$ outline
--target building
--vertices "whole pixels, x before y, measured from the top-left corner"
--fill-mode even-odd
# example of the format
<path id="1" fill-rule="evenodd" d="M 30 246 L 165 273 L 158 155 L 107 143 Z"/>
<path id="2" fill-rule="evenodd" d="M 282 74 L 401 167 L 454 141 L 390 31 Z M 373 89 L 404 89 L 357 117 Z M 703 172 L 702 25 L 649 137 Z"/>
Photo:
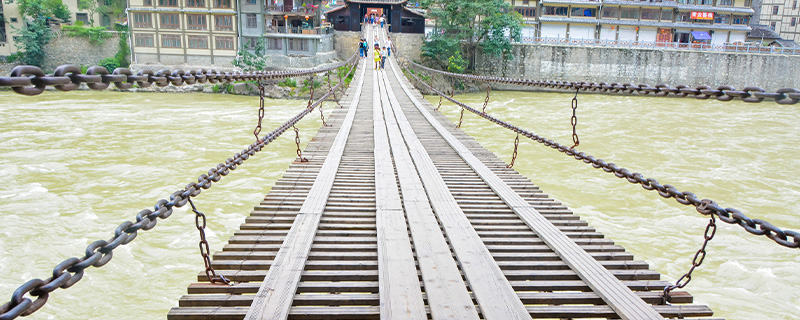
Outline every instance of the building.
<path id="1" fill-rule="evenodd" d="M 19 12 L 17 3 L 13 1 L 6 1 L 0 0 L 0 56 L 7 56 L 16 53 L 18 49 L 15 42 L 15 35 L 19 32 L 16 30 L 22 30 L 25 20 Z M 70 23 L 76 21 L 83 21 L 87 26 L 90 22 L 89 13 L 83 10 L 78 10 L 78 0 L 62 0 L 70 11 L 73 19 Z M 110 26 L 112 18 L 95 11 L 94 20 L 96 25 Z M 57 27 L 54 26 L 54 31 L 57 31 Z"/>
<path id="2" fill-rule="evenodd" d="M 800 7 L 797 0 L 762 0 L 760 8 L 759 23 L 768 26 L 779 34 L 784 39 L 796 42 L 800 42 L 800 12 Z"/>
<path id="3" fill-rule="evenodd" d="M 333 61 L 337 57 L 333 48 L 333 36 L 329 27 L 324 21 L 325 17 L 322 13 L 325 4 L 320 0 L 239 0 L 239 12 L 241 48 L 251 53 L 258 54 L 266 58 L 267 67 L 308 67 Z"/>
<path id="4" fill-rule="evenodd" d="M 386 26 L 391 33 L 415 33 L 422 34 L 425 30 L 425 17 L 420 13 L 406 7 L 408 0 L 345 0 L 345 5 L 331 10 L 327 12 L 327 19 L 333 26 L 335 30 L 342 31 L 361 31 L 361 25 L 367 16 L 374 15 L 379 17 L 385 15 Z"/>
<path id="5" fill-rule="evenodd" d="M 203 66 L 231 67 L 237 55 L 238 45 L 237 37 L 238 33 L 236 0 L 129 0 L 128 18 L 132 41 L 132 63 L 141 64 Z"/>
<path id="6" fill-rule="evenodd" d="M 532 37 L 652 42 L 701 42 L 715 44 L 721 44 L 729 42 L 743 42 L 751 29 L 748 25 L 754 12 L 750 7 L 750 0 L 680 0 L 676 1 L 656 0 L 641 1 L 611 0 L 596 1 L 590 0 L 505 0 L 525 18 L 523 37 Z"/>

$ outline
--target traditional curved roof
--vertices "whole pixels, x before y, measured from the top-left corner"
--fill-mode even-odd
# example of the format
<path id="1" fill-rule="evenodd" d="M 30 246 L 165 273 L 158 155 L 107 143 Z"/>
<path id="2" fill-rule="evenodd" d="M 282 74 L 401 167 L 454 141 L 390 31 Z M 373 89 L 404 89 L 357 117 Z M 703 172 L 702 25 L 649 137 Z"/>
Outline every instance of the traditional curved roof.
<path id="1" fill-rule="evenodd" d="M 346 2 L 356 3 L 375 4 L 380 4 L 393 5 L 406 3 L 409 0 L 346 0 Z"/>

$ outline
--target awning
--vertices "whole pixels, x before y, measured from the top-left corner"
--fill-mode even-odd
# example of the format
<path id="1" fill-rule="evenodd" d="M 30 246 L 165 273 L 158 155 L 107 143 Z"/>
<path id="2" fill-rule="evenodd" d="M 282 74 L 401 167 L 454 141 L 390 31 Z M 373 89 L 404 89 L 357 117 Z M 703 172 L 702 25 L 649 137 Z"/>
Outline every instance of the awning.
<path id="1" fill-rule="evenodd" d="M 710 40 L 712 39 L 708 32 L 702 31 L 692 31 L 691 33 L 694 39 L 697 40 Z"/>

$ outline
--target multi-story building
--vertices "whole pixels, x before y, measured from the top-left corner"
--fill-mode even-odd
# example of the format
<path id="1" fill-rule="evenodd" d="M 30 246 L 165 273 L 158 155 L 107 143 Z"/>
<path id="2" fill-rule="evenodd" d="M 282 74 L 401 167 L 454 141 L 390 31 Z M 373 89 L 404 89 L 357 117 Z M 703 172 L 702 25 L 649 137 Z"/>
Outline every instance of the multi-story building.
<path id="1" fill-rule="evenodd" d="M 730 42 L 743 42 L 751 29 L 748 25 L 754 12 L 750 7 L 750 0 L 650 0 L 644 1 L 610 0 L 597 1 L 591 0 L 505 0 L 510 2 L 516 11 L 523 15 L 526 25 L 522 35 L 553 38 L 590 39 L 657 42 L 703 42 L 715 44 Z"/>
<path id="2" fill-rule="evenodd" d="M 18 50 L 15 39 L 16 35 L 23 29 L 25 20 L 19 12 L 17 2 L 11 1 L 4 1 L 0 0 L 0 56 L 7 56 L 17 52 Z M 91 20 L 87 11 L 78 9 L 78 0 L 63 0 L 63 2 L 72 13 L 72 22 L 77 21 L 83 21 L 87 26 Z M 107 26 L 111 24 L 112 18 L 95 11 L 94 16 L 95 25 L 100 25 Z"/>
<path id="3" fill-rule="evenodd" d="M 783 39 L 792 40 L 796 42 L 800 42 L 800 6 L 797 0 L 763 0 L 760 7 L 759 23 L 768 26 L 779 34 Z"/>
<path id="4" fill-rule="evenodd" d="M 333 36 L 330 28 L 323 25 L 324 18 L 322 14 L 325 3 L 320 0 L 239 0 L 239 9 L 240 33 L 241 47 L 251 53 L 260 53 L 264 56 L 269 57 L 268 67 L 302 67 L 320 64 L 332 61 L 336 56 L 333 46 Z"/>
<path id="5" fill-rule="evenodd" d="M 236 58 L 238 48 L 237 29 L 236 0 L 129 0 L 128 18 L 132 41 L 132 63 L 143 64 L 203 66 L 232 67 L 232 63 Z"/>

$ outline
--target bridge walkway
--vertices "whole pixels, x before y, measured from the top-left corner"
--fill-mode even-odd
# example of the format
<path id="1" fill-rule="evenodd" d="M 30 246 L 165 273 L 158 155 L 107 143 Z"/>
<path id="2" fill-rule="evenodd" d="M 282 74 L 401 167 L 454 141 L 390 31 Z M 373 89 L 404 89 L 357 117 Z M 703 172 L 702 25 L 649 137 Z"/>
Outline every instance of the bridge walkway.
<path id="1" fill-rule="evenodd" d="M 373 71 L 371 57 L 361 63 L 341 105 L 303 152 L 308 162 L 295 161 L 220 252 L 214 255 L 213 268 L 234 282 L 231 286 L 208 284 L 202 272 L 169 314 L 168 319 L 461 319 L 598 318 L 627 319 L 691 318 L 712 316 L 708 306 L 692 304 L 692 295 L 682 291 L 672 291 L 672 305 L 662 305 L 661 290 L 669 284 L 656 272 L 597 231 L 476 142 L 428 104 L 402 74 L 394 58 L 390 58 L 384 71 Z"/>

